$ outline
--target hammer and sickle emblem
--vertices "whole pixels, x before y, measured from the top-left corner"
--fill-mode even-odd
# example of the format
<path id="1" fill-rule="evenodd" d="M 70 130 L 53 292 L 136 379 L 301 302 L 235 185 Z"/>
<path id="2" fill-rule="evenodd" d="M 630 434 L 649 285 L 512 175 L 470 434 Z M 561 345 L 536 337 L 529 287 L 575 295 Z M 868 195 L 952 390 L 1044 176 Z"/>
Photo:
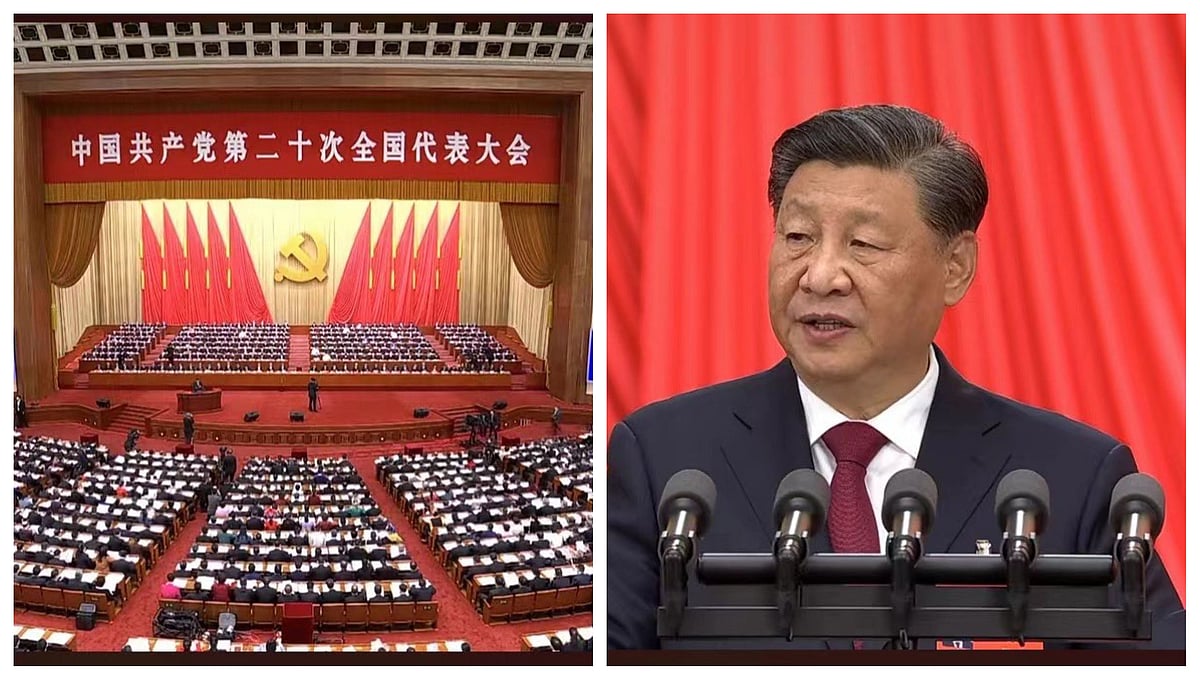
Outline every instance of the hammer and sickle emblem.
<path id="1" fill-rule="evenodd" d="M 325 271 L 328 261 L 329 254 L 327 244 L 321 236 L 307 232 L 292 235 L 279 251 L 285 260 L 277 264 L 274 276 L 275 282 L 280 282 L 286 279 L 298 283 L 302 283 L 314 280 L 323 281 L 327 276 Z M 316 253 L 315 258 L 303 246 L 306 239 L 313 243 Z M 286 263 L 288 259 L 295 259 L 304 269 L 298 269 Z"/>

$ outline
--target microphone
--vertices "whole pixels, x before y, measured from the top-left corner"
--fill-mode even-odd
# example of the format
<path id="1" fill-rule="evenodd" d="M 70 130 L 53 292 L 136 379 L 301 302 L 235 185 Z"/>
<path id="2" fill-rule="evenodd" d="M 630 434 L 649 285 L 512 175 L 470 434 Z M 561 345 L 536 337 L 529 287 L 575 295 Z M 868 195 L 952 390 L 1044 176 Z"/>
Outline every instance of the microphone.
<path id="1" fill-rule="evenodd" d="M 665 622 L 670 633 L 677 635 L 686 601 L 687 566 L 695 554 L 696 541 L 703 536 L 714 512 L 717 494 L 715 484 L 706 473 L 693 469 L 685 469 L 676 473 L 668 480 L 659 503 L 658 518 L 662 530 L 659 544 L 662 590 L 665 612 Z"/>
<path id="2" fill-rule="evenodd" d="M 892 564 L 892 587 L 893 625 L 899 636 L 899 648 L 906 649 L 913 647 L 907 636 L 907 625 L 914 600 L 913 581 L 913 569 L 922 552 L 921 545 L 922 537 L 931 531 L 937 502 L 937 487 L 932 478 L 923 471 L 914 468 L 899 471 L 890 478 L 886 486 L 881 514 L 883 523 L 889 530 L 886 553 Z"/>
<path id="3" fill-rule="evenodd" d="M 813 469 L 798 469 L 791 472 L 782 479 L 777 489 L 773 511 L 775 522 L 780 523 L 775 537 L 774 552 L 776 564 L 777 604 L 779 610 L 780 630 L 792 638 L 791 627 L 798 602 L 799 572 L 809 552 L 808 541 L 821 529 L 830 499 L 830 487 L 823 477 Z"/>
<path id="4" fill-rule="evenodd" d="M 1010 626 L 1019 643 L 1024 644 L 1024 630 L 1027 614 L 1030 583 L 1030 567 L 1037 554 L 1037 534 L 1046 530 L 1049 513 L 1049 488 L 1043 477 L 1034 471 L 1023 469 L 1018 469 L 1007 474 L 998 485 L 996 493 L 995 514 L 1004 533 L 1002 555 L 1006 565 Z"/>
<path id="5" fill-rule="evenodd" d="M 1136 473 L 1127 475 L 1114 486 L 1110 504 L 1109 520 L 1117 534 L 1114 557 L 1121 571 L 1121 587 L 1125 607 L 1126 629 L 1135 634 L 1141 623 L 1145 609 L 1145 575 L 1146 567 L 1153 555 L 1153 540 L 1160 534 L 1165 518 L 1165 496 L 1160 484 L 1148 474 Z"/>

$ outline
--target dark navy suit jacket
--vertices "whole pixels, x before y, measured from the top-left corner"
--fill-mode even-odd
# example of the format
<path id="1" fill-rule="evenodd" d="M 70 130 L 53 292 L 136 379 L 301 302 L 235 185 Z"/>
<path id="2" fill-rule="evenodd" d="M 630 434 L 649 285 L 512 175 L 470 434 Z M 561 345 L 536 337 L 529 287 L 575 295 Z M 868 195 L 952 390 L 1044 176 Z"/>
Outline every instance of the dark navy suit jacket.
<path id="1" fill-rule="evenodd" d="M 772 522 L 773 499 L 780 479 L 792 470 L 814 466 L 795 370 L 786 359 L 768 371 L 671 398 L 640 409 L 614 428 L 609 452 L 608 569 L 621 571 L 608 577 L 608 636 L 610 648 L 661 648 L 656 632 L 656 609 L 659 604 L 657 504 L 667 480 L 680 469 L 701 469 L 715 481 L 718 495 L 714 518 L 699 549 L 709 552 L 769 552 L 777 524 Z M 1111 553 L 1114 537 L 1106 520 L 1113 486 L 1122 477 L 1137 470 L 1129 447 L 1107 435 L 1057 414 L 1015 402 L 974 386 L 955 372 L 939 349 L 940 375 L 916 465 L 935 479 L 939 492 L 936 524 L 926 541 L 927 553 L 974 553 L 977 539 L 988 539 L 998 546 L 1002 536 L 993 513 L 996 485 L 1007 472 L 1023 467 L 1040 473 L 1050 486 L 1051 514 L 1047 531 L 1039 536 L 1040 553 Z M 1137 646 L 1183 649 L 1185 612 L 1164 568 L 1155 557 L 1148 572 L 1148 607 L 1154 611 L 1154 642 Z M 781 638 L 690 643 L 689 647 L 745 648 L 850 647 L 851 641 L 785 641 Z M 824 531 L 813 540 L 813 552 L 832 551 Z M 688 591 L 694 597 L 697 583 L 693 582 Z"/>

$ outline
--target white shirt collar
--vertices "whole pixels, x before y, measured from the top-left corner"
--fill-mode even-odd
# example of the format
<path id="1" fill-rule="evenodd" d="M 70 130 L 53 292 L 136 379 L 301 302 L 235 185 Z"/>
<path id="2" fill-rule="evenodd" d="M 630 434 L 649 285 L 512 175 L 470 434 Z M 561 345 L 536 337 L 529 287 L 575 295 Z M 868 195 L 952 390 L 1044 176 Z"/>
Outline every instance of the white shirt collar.
<path id="1" fill-rule="evenodd" d="M 926 375 L 913 389 L 872 419 L 866 421 L 903 452 L 916 460 L 939 377 L 939 365 L 934 351 L 931 345 L 929 363 Z M 815 445 L 827 431 L 841 423 L 851 420 L 821 399 L 797 376 L 798 385 L 808 430 L 810 445 Z"/>

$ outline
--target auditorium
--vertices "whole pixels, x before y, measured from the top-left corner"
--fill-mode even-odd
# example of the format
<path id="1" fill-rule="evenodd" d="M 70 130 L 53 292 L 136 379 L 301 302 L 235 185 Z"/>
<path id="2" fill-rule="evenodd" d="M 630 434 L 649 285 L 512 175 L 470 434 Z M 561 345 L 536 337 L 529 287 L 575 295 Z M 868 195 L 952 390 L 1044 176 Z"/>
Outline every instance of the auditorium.
<path id="1" fill-rule="evenodd" d="M 341 652 L 443 653 L 516 652 L 503 658 L 592 663 L 592 16 L 367 17 L 308 21 L 135 18 L 15 17 L 15 146 L 14 645 L 18 663 L 72 663 L 88 652 L 340 652 L 308 663 L 358 663 Z M 184 663 L 187 657 L 167 655 L 146 664 Z M 248 655 L 251 664 L 285 657 Z"/>

